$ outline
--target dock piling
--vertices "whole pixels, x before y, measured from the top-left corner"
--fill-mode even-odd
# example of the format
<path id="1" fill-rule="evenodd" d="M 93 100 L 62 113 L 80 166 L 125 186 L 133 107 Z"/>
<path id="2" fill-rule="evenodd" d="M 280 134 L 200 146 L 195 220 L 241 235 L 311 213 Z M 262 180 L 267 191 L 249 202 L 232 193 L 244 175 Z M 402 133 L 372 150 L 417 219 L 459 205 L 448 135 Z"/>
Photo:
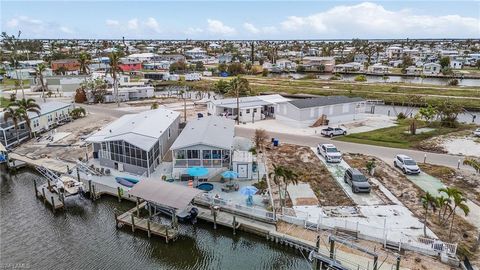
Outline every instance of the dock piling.
<path id="1" fill-rule="evenodd" d="M 88 180 L 89 190 L 88 189 L 90 196 L 91 200 L 92 198 L 92 180 Z"/>
<path id="2" fill-rule="evenodd" d="M 165 237 L 167 245 L 168 243 L 168 237 L 169 239 L 168 232 L 168 227 L 164 227 L 167 229 L 165 229 L 166 233 L 166 237 Z"/>
<path id="3" fill-rule="evenodd" d="M 81 181 L 80 178 L 79 168 L 77 166 L 76 171 L 78 183 L 79 182 Z"/>
<path id="4" fill-rule="evenodd" d="M 48 186 L 48 190 L 52 191 L 51 190 L 51 184 L 50 179 L 47 179 Z"/>
<path id="5" fill-rule="evenodd" d="M 34 179 L 33 183 L 34 181 L 34 185 L 35 195 L 38 199 L 38 195 L 37 184 L 36 179 Z"/>
<path id="6" fill-rule="evenodd" d="M 140 217 L 139 201 L 139 200 L 138 196 L 136 199 L 136 211 L 137 217 Z"/>
<path id="7" fill-rule="evenodd" d="M 237 216 L 233 215 L 233 220 L 232 224 L 233 230 L 233 235 L 236 235 L 236 217 Z"/>
<path id="8" fill-rule="evenodd" d="M 118 187 L 117 188 L 118 202 L 121 202 L 121 189 L 122 188 Z"/>
<path id="9" fill-rule="evenodd" d="M 134 216 L 135 215 L 131 214 L 132 229 L 132 232 L 135 232 L 135 225 Z"/>
<path id="10" fill-rule="evenodd" d="M 216 223 L 217 217 L 217 213 L 215 209 L 214 208 L 213 214 L 214 228 L 215 230 L 217 228 Z"/>
<path id="11" fill-rule="evenodd" d="M 54 215 L 55 213 L 55 205 L 54 196 L 51 196 L 51 202 Z"/>
<path id="12" fill-rule="evenodd" d="M 42 187 L 42 192 L 44 204 L 46 203 L 46 200 L 45 189 L 46 188 Z"/>
<path id="13" fill-rule="evenodd" d="M 151 220 L 147 219 L 147 230 L 148 236 L 150 239 L 151 235 L 150 221 Z"/>
<path id="14" fill-rule="evenodd" d="M 316 252 L 319 253 L 320 251 L 320 235 L 317 235 L 316 244 Z M 318 259 L 315 259 L 316 263 L 315 264 L 315 268 L 316 270 L 320 270 L 322 269 L 320 263 L 322 262 Z"/>
<path id="15" fill-rule="evenodd" d="M 95 185 L 92 185 L 92 193 L 91 194 L 93 202 L 94 200 L 95 202 L 96 198 Z"/>

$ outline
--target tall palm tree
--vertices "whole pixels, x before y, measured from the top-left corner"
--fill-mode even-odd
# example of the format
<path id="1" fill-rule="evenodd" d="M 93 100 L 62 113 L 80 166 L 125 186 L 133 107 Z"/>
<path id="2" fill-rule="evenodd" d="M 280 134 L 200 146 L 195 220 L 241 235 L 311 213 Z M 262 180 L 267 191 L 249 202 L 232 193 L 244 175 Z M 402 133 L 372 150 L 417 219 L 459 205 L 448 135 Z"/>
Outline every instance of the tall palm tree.
<path id="1" fill-rule="evenodd" d="M 22 117 L 20 118 L 25 121 L 28 129 L 29 129 L 29 133 L 31 137 L 32 135 L 32 130 L 30 118 L 28 114 L 30 112 L 37 113 L 35 114 L 40 115 L 40 110 L 41 110 L 40 106 L 36 103 L 34 99 L 19 99 L 21 100 L 17 100 L 14 102 L 9 104 L 9 107 L 13 107 L 16 110 L 18 110 L 18 114 Z"/>
<path id="2" fill-rule="evenodd" d="M 237 76 L 237 77 L 230 81 L 229 88 L 228 86 L 229 92 L 228 90 L 227 95 L 236 97 L 237 105 L 237 114 L 236 121 L 238 125 L 240 122 L 240 105 L 239 98 L 244 96 L 248 96 L 251 95 L 251 88 L 250 88 L 248 80 L 239 76 Z"/>
<path id="3" fill-rule="evenodd" d="M 287 194 L 287 186 L 290 184 L 297 185 L 298 183 L 298 174 L 297 174 L 292 170 L 288 168 L 285 168 L 284 171 L 284 184 L 285 186 L 284 193 Z"/>
<path id="4" fill-rule="evenodd" d="M 46 87 L 44 82 L 43 73 L 46 69 L 46 65 L 42 63 L 38 65 L 35 71 L 36 71 L 36 75 L 38 79 L 39 80 L 40 80 L 41 87 L 42 91 L 42 97 L 45 103 L 46 100 L 45 95 L 45 91 L 47 87 Z"/>
<path id="5" fill-rule="evenodd" d="M 436 198 L 437 202 L 438 212 L 438 221 L 441 222 L 444 216 L 447 209 L 450 209 L 451 211 L 451 205 L 450 207 L 451 201 L 451 199 L 442 195 Z M 443 213 L 443 217 L 442 215 L 442 209 L 444 209 Z"/>
<path id="6" fill-rule="evenodd" d="M 464 198 L 462 193 L 460 192 L 454 194 L 453 199 L 454 206 L 452 210 L 453 215 L 452 216 L 451 225 L 450 223 L 449 237 L 451 240 L 451 236 L 453 228 L 455 217 L 455 212 L 458 207 L 459 210 L 460 208 L 466 217 L 469 214 L 470 210 L 466 203 L 466 198 Z"/>
<path id="7" fill-rule="evenodd" d="M 117 105 L 119 108 L 120 104 L 119 102 L 118 83 L 118 73 L 122 71 L 120 67 L 119 68 L 120 60 L 120 56 L 117 52 L 113 52 L 109 54 L 110 69 L 109 71 L 111 75 L 113 80 L 113 84 L 116 100 Z"/>
<path id="8" fill-rule="evenodd" d="M 427 237 L 426 230 L 427 220 L 429 207 L 430 208 L 433 210 L 434 213 L 436 210 L 437 202 L 435 197 L 428 192 L 421 197 L 422 204 L 424 209 L 425 209 L 424 224 L 424 229 L 423 227 L 424 232 L 424 236 Z"/>
<path id="9" fill-rule="evenodd" d="M 278 188 L 279 195 L 280 201 L 280 205 L 283 206 L 283 204 L 281 196 L 281 185 L 282 181 L 285 176 L 285 168 L 282 166 L 273 164 L 273 171 L 269 173 L 269 176 L 277 186 Z"/>
<path id="10" fill-rule="evenodd" d="M 84 52 L 80 52 L 78 60 L 80 65 L 80 73 L 83 74 L 88 74 L 90 70 L 89 66 L 88 66 L 90 63 L 90 55 Z"/>
<path id="11" fill-rule="evenodd" d="M 456 195 L 457 194 L 461 192 L 458 189 L 450 187 L 444 187 L 446 188 L 441 188 L 437 190 L 441 193 L 443 193 L 447 196 L 448 200 L 445 203 L 442 219 L 444 219 L 444 223 L 446 223 L 450 217 L 453 212 L 452 204 L 452 200 Z M 449 214 L 445 220 L 445 216 L 448 209 L 449 210 Z"/>
<path id="12" fill-rule="evenodd" d="M 22 117 L 19 110 L 18 110 L 13 107 L 9 106 L 4 109 L 4 121 L 7 122 L 11 119 L 14 125 L 14 126 L 16 133 L 17 140 L 17 144 L 20 142 L 19 137 L 19 127 L 18 125 L 21 120 Z"/>

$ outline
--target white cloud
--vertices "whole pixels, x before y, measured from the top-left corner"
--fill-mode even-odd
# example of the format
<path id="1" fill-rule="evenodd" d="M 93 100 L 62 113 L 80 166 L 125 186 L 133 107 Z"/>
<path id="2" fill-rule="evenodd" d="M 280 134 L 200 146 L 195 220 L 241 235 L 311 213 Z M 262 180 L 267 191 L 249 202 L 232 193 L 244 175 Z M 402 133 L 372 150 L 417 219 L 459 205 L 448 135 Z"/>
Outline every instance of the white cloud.
<path id="1" fill-rule="evenodd" d="M 260 29 L 259 29 L 253 25 L 254 24 L 248 23 L 247 22 L 243 24 L 244 28 L 249 32 L 253 34 L 257 34 L 260 33 Z"/>
<path id="2" fill-rule="evenodd" d="M 73 30 L 65 26 L 62 26 L 59 28 L 61 32 L 68 34 L 73 34 L 74 32 Z"/>
<path id="3" fill-rule="evenodd" d="M 354 5 L 342 5 L 334 7 L 328 10 L 305 17 L 291 16 L 280 24 L 283 30 L 293 32 L 305 34 L 313 32 L 314 33 L 327 35 L 330 37 L 362 37 L 367 38 L 384 37 L 388 38 L 407 37 L 476 37 L 480 36 L 480 22 L 479 18 L 464 17 L 457 15 L 447 15 L 443 16 L 423 15 L 414 14 L 411 10 L 400 10 L 396 11 L 388 10 L 378 4 L 369 2 L 365 2 Z"/>
<path id="4" fill-rule="evenodd" d="M 37 38 L 42 38 L 53 37 L 58 36 L 58 33 L 67 34 L 72 34 L 75 32 L 67 26 L 58 24 L 53 22 L 48 22 L 26 16 L 18 16 L 7 20 L 5 29 L 10 32 L 22 31 L 22 37 Z"/>
<path id="5" fill-rule="evenodd" d="M 201 28 L 195 27 L 189 27 L 185 32 L 184 30 L 184 34 L 189 35 L 196 35 L 204 32 L 205 31 Z"/>
<path id="6" fill-rule="evenodd" d="M 160 33 L 161 31 L 160 25 L 159 24 L 155 18 L 151 17 L 149 17 L 144 24 L 145 24 L 146 27 L 156 33 Z"/>
<path id="7" fill-rule="evenodd" d="M 236 33 L 236 30 L 232 27 L 226 25 L 222 22 L 218 20 L 208 19 L 207 18 L 208 27 L 208 31 L 214 34 L 223 35 L 232 35 Z"/>
<path id="8" fill-rule="evenodd" d="M 139 26 L 138 20 L 139 19 L 135 18 L 130 20 L 127 22 L 127 25 L 128 29 L 133 30 L 137 30 Z"/>
<path id="9" fill-rule="evenodd" d="M 107 26 L 119 26 L 120 24 L 118 20 L 107 19 L 105 23 L 106 23 Z"/>

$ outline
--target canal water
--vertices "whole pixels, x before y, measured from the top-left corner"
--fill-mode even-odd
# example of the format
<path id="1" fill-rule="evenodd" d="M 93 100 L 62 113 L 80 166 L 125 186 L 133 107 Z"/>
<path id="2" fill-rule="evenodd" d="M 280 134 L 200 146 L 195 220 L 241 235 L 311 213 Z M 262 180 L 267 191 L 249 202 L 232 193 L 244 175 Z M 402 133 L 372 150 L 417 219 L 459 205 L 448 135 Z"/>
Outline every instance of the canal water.
<path id="1" fill-rule="evenodd" d="M 132 208 L 134 204 L 127 202 L 118 203 L 117 198 L 105 196 L 95 202 L 79 197 L 66 199 L 67 210 L 63 212 L 59 211 L 55 214 L 38 199 L 34 196 L 33 179 L 40 177 L 29 170 L 21 170 L 14 176 L 10 176 L 2 169 L 0 181 L 0 269 L 19 269 L 23 268 L 36 269 L 243 269 L 309 269 L 310 265 L 300 253 L 267 241 L 263 238 L 244 232 L 239 232 L 234 237 L 231 230 L 219 227 L 214 231 L 211 224 L 200 221 L 195 225 L 180 225 L 180 236 L 176 242 L 166 244 L 163 239 L 154 237 L 149 240 L 145 232 L 132 233 L 129 228 L 115 229 L 114 209 L 125 210 Z"/>
<path id="2" fill-rule="evenodd" d="M 424 84 L 425 86 L 430 85 L 447 86 L 451 79 L 447 78 L 436 78 L 430 77 L 426 78 L 416 77 L 412 77 L 393 75 L 391 74 L 385 79 L 381 76 L 366 75 L 367 81 L 369 83 L 397 83 L 416 84 L 420 85 Z M 471 87 L 480 87 L 480 79 L 466 78 L 462 79 L 458 78 L 458 86 Z M 306 76 L 306 74 L 296 73 L 270 73 L 268 77 L 293 77 L 298 79 L 302 78 Z M 356 74 L 342 74 L 340 81 L 354 82 Z M 315 74 L 320 79 L 325 80 L 329 80 L 332 74 Z"/>

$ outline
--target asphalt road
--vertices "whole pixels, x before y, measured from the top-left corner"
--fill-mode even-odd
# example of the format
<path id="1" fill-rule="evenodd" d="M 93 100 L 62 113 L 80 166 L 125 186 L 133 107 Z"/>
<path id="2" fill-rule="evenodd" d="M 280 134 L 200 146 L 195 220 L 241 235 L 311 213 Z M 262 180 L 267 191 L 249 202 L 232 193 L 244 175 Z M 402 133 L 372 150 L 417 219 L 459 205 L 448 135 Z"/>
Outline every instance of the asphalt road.
<path id="1" fill-rule="evenodd" d="M 278 138 L 281 143 L 286 143 L 305 146 L 313 147 L 319 144 L 328 143 L 332 143 L 342 152 L 357 153 L 374 156 L 381 159 L 390 164 L 393 164 L 393 160 L 396 154 L 404 154 L 413 158 L 418 162 L 423 162 L 425 154 L 427 155 L 426 162 L 428 163 L 446 166 L 453 168 L 457 168 L 459 159 L 463 162 L 463 157 L 454 155 L 431 153 L 415 150 L 391 148 L 385 147 L 339 141 L 335 141 L 321 136 L 312 136 L 288 134 L 284 133 L 270 132 L 267 131 L 270 137 Z M 249 138 L 253 138 L 255 130 L 242 127 L 235 127 L 235 135 Z M 461 169 L 471 170 L 471 168 L 466 166 L 460 165 Z"/>
<path id="2" fill-rule="evenodd" d="M 453 168 L 457 168 L 459 160 L 463 161 L 463 157 L 454 155 L 432 153 L 421 151 L 406 149 L 400 149 L 346 142 L 338 141 L 332 141 L 331 139 L 320 136 L 316 136 L 298 135 L 274 132 L 267 132 L 270 137 L 278 138 L 281 143 L 287 143 L 305 146 L 314 147 L 318 144 L 327 143 L 333 143 L 341 152 L 358 153 L 377 157 L 383 160 L 389 164 L 393 164 L 393 159 L 396 154 L 404 154 L 413 158 L 418 162 L 423 162 L 425 154 L 427 155 L 426 160 L 427 163 L 446 166 Z M 123 115 L 133 113 L 133 112 L 118 110 L 115 104 L 110 104 L 106 105 L 82 105 L 88 112 L 96 114 L 104 114 L 116 117 L 120 117 Z M 253 138 L 255 130 L 253 129 L 236 126 L 234 135 L 249 138 Z M 459 168 L 471 171 L 470 167 L 461 164 Z"/>

